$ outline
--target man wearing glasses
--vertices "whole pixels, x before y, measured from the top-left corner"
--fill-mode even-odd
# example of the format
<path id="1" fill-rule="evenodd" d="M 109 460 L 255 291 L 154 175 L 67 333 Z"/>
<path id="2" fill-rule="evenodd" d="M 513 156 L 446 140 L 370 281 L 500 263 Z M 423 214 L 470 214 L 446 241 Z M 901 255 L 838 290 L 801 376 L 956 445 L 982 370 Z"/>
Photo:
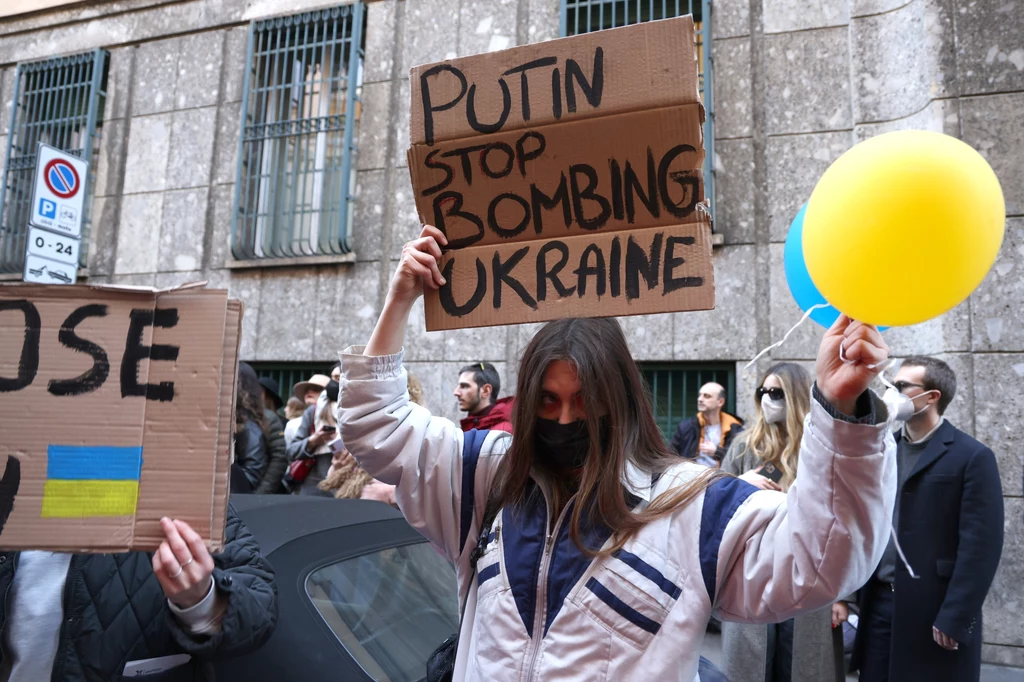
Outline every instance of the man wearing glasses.
<path id="1" fill-rule="evenodd" d="M 982 637 L 982 607 L 999 562 L 1003 541 L 1003 499 L 998 467 L 992 450 L 952 425 L 943 415 L 956 393 L 956 376 L 944 361 L 917 355 L 904 360 L 893 383 L 900 396 L 893 402 L 900 428 L 897 434 L 898 489 L 893 524 L 898 543 L 891 539 L 873 578 L 859 593 L 860 622 L 851 666 L 860 670 L 860 682 L 915 680 L 970 682 L 979 680 Z"/>

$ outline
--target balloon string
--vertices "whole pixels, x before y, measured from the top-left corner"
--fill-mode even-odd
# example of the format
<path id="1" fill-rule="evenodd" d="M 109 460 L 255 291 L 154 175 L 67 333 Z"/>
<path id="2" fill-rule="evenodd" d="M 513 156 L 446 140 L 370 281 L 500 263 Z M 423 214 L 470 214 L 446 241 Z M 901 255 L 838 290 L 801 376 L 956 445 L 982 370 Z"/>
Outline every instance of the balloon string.
<path id="1" fill-rule="evenodd" d="M 815 310 L 831 307 L 826 303 L 812 305 L 805 312 L 801 319 L 786 332 L 782 339 L 768 346 L 758 353 L 743 369 L 746 370 L 767 353 L 785 343 L 789 336 L 808 319 Z"/>

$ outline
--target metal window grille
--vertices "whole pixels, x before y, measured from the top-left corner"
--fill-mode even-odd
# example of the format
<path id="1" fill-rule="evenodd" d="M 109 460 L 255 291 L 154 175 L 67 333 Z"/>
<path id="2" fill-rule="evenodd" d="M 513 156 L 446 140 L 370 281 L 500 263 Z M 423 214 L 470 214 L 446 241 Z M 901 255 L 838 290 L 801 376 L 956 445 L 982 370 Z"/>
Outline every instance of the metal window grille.
<path id="1" fill-rule="evenodd" d="M 642 363 L 641 368 L 651 390 L 652 398 L 652 405 L 658 427 L 667 441 L 671 438 L 679 422 L 697 414 L 697 398 L 700 387 L 709 382 L 718 383 L 727 389 L 725 411 L 735 415 L 735 366 L 727 363 L 715 364 L 672 364 Z"/>
<path id="2" fill-rule="evenodd" d="M 43 142 L 90 162 L 90 171 L 86 180 L 80 265 L 85 268 L 95 173 L 94 159 L 99 155 L 100 130 L 105 102 L 108 52 L 100 49 L 87 53 L 18 65 L 16 76 L 11 127 L 8 141 L 3 182 L 0 186 L 0 273 L 18 273 L 23 269 L 36 164 L 37 144 Z"/>
<path id="3" fill-rule="evenodd" d="M 706 156 L 704 169 L 706 193 L 714 216 L 714 123 L 712 61 L 710 46 L 711 26 L 711 0 L 561 0 L 561 36 L 570 36 L 605 29 L 692 14 L 695 22 L 700 91 L 706 114 L 704 137 Z"/>
<path id="4" fill-rule="evenodd" d="M 292 394 L 292 390 L 295 384 L 307 380 L 314 374 L 329 374 L 331 363 L 284 363 L 252 362 L 249 363 L 260 378 L 267 377 L 274 379 L 278 382 L 281 397 L 286 402 Z"/>
<path id="5" fill-rule="evenodd" d="M 359 2 L 341 7 L 251 23 L 243 98 L 243 112 L 232 236 L 233 257 L 242 260 L 304 257 L 348 253 L 355 181 L 353 158 L 355 121 L 359 116 L 359 91 L 363 64 L 364 4 Z"/>

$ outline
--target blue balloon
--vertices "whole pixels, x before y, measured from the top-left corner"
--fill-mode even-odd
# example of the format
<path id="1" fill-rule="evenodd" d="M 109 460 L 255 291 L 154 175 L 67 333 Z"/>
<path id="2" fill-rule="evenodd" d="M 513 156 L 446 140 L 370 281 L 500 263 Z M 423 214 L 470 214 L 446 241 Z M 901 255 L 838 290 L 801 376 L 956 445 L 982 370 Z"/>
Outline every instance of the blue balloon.
<path id="1" fill-rule="evenodd" d="M 812 281 L 805 262 L 802 245 L 802 233 L 807 204 L 803 205 L 792 222 L 787 235 L 784 250 L 784 266 L 787 283 L 795 301 L 804 312 L 815 305 L 828 303 Z M 829 304 L 828 308 L 815 309 L 810 315 L 811 319 L 826 328 L 831 327 L 840 315 L 839 311 Z"/>

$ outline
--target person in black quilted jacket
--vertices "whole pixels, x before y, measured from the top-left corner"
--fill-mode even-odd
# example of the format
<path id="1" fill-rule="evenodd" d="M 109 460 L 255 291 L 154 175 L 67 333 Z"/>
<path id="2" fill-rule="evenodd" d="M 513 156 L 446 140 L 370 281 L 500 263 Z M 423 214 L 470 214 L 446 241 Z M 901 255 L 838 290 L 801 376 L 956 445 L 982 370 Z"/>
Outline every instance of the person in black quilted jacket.
<path id="1" fill-rule="evenodd" d="M 165 538 L 156 553 L 93 554 L 79 555 L 34 551 L 0 554 L 0 682 L 40 682 L 46 680 L 104 682 L 139 676 L 162 682 L 212 680 L 214 659 L 239 655 L 258 649 L 272 634 L 277 618 L 277 594 L 273 572 L 252 535 L 229 505 L 224 550 L 211 556 L 199 534 L 182 521 L 163 519 L 161 523 Z"/>

